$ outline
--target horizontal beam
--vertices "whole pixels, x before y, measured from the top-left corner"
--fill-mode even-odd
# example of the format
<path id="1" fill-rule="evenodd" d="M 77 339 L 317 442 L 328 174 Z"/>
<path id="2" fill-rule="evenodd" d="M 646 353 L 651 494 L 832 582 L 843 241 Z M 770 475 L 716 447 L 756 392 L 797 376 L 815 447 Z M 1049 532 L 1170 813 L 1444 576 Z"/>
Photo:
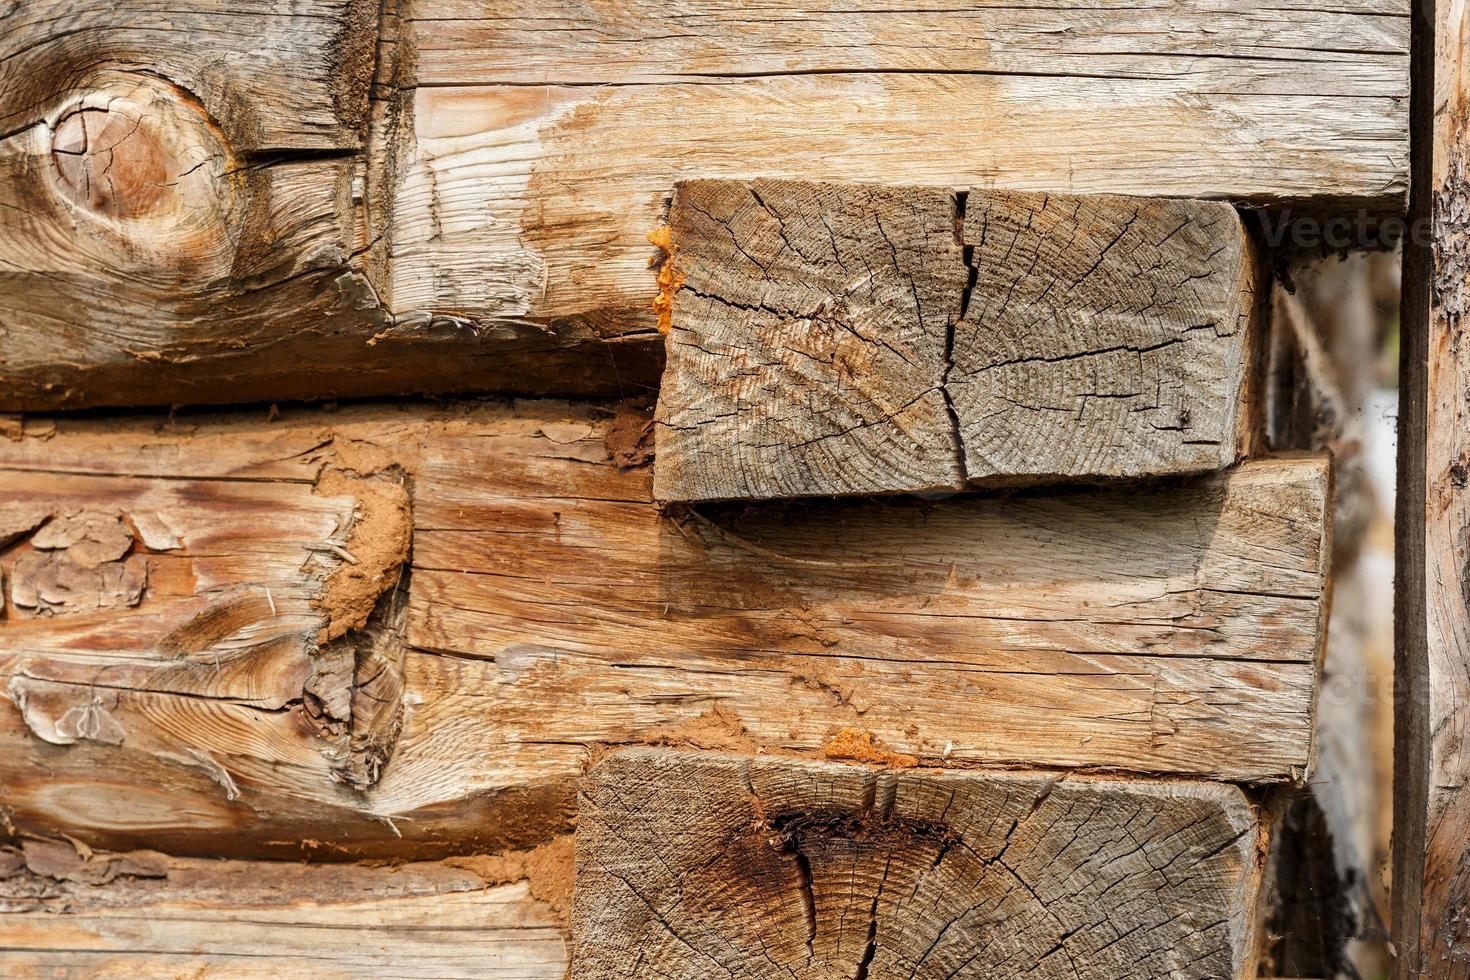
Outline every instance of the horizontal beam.
<path id="1" fill-rule="evenodd" d="M 1314 212 L 1392 214 L 1402 209 L 1407 186 L 1407 0 L 1354 0 L 1329 6 L 1185 4 L 1156 10 L 1000 5 L 967 10 L 738 8 L 707 0 L 655 8 L 642 0 L 589 12 L 461 0 L 427 11 L 353 0 L 259 0 L 182 12 L 135 0 L 76 16 L 62 0 L 38 0 L 0 40 L 0 313 L 7 332 L 0 374 L 0 410 L 332 398 L 459 390 L 614 396 L 655 385 L 661 361 L 646 236 L 664 222 L 670 192 L 679 179 L 774 177 L 963 188 L 1238 201 Z"/>
<path id="2" fill-rule="evenodd" d="M 178 858 L 151 851 L 95 852 L 60 841 L 28 839 L 0 848 L 0 972 L 22 979 L 56 976 L 227 976 L 262 979 L 279 976 L 282 963 L 298 964 L 316 976 L 472 977 L 496 980 L 560 980 L 566 975 L 565 908 L 571 875 L 569 838 L 555 850 L 566 859 L 555 865 L 545 854 L 464 857 L 447 861 L 378 866 Z"/>
<path id="3" fill-rule="evenodd" d="M 933 765 L 997 764 L 1137 771 L 1268 782 L 1299 779 L 1309 763 L 1327 548 L 1327 464 L 1321 457 L 1277 458 L 1150 492 L 1077 489 L 1041 497 L 962 497 L 699 509 L 666 516 L 653 504 L 647 466 L 619 469 L 649 417 L 549 402 L 439 409 L 408 404 L 197 417 L 171 431 L 156 418 L 60 420 L 0 443 L 1 513 L 41 509 L 10 529 L 0 564 L 10 598 L 0 628 L 0 779 L 14 824 L 117 849 L 150 845 L 177 853 L 337 857 L 440 854 L 531 845 L 572 822 L 577 779 L 601 745 L 669 741 L 819 754 L 845 729 L 858 729 Z M 107 607 L 18 605 L 38 562 L 61 563 L 60 533 L 77 510 L 107 515 L 96 533 L 144 571 L 144 588 Z M 402 508 L 370 505 L 403 487 L 410 492 L 412 541 L 403 540 Z M 321 638 L 332 607 L 356 611 L 337 638 Z M 352 589 L 330 585 L 332 568 L 363 573 Z M 387 571 L 402 548 L 412 555 L 401 575 Z"/>

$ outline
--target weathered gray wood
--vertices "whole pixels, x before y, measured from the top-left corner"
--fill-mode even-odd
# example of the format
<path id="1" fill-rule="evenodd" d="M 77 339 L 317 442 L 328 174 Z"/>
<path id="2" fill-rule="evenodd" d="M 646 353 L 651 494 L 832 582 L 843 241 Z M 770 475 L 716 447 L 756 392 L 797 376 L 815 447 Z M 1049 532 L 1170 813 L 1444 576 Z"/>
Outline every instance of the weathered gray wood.
<path id="1" fill-rule="evenodd" d="M 1465 732 L 1470 721 L 1470 587 L 1466 530 L 1470 525 L 1470 398 L 1470 350 L 1463 335 L 1470 308 L 1470 50 L 1470 4 L 1462 0 L 1425 0 L 1414 7 L 1413 194 L 1409 211 L 1414 233 L 1405 243 L 1402 287 L 1398 489 L 1396 500 L 1394 720 L 1395 724 L 1392 913 L 1397 978 L 1470 979 L 1470 860 L 1470 749 Z"/>
<path id="2" fill-rule="evenodd" d="M 191 417 L 170 429 L 163 416 L 30 422 L 0 444 L 0 508 L 104 511 L 132 522 L 131 553 L 147 567 L 147 591 L 131 607 L 44 613 L 10 604 L 0 622 L 0 773 L 6 817 L 23 831 L 68 833 L 99 847 L 157 847 L 174 853 L 333 857 L 434 855 L 528 845 L 573 821 L 575 783 L 599 746 L 673 741 L 814 752 L 851 727 L 932 765 L 1012 765 L 1170 773 L 1253 782 L 1299 780 L 1309 764 L 1327 560 L 1328 467 L 1321 457 L 1267 459 L 1161 490 L 1074 488 L 1044 495 L 872 500 L 707 508 L 673 519 L 654 506 L 647 467 L 620 471 L 609 459 L 607 410 L 549 402 L 435 408 L 407 403 Z M 340 470 L 400 476 L 412 495 L 412 558 L 402 580 L 402 649 L 357 646 L 350 686 L 343 655 L 319 639 L 330 603 L 367 615 L 378 592 L 321 582 L 331 569 L 368 573 L 371 540 L 405 543 L 390 521 L 357 520 L 375 536 L 333 533 L 370 495 L 332 484 Z M 400 715 L 380 718 L 361 696 L 389 697 L 375 668 L 381 655 L 402 656 Z M 26 522 L 0 556 L 7 584 L 20 561 L 40 550 Z M 155 532 L 148 515 L 166 515 L 179 544 Z M 332 724 L 351 699 L 352 739 Z M 381 616 L 350 636 L 360 640 L 394 622 Z"/>
<path id="3" fill-rule="evenodd" d="M 967 275 L 956 231 L 956 197 L 945 191 L 766 181 L 694 181 L 678 186 L 671 216 L 676 274 L 684 283 L 674 295 L 673 324 L 658 408 L 655 494 L 665 500 L 759 498 L 957 489 L 964 481 L 958 438 L 945 395 L 949 335 L 962 312 Z"/>
<path id="4" fill-rule="evenodd" d="M 1045 479 L 1174 475 L 1222 468 L 1246 454 L 1255 421 L 1251 378 L 1256 332 L 1256 256 L 1240 219 L 1231 206 L 1208 202 L 975 191 L 968 193 L 761 180 L 685 182 L 676 191 L 672 212 L 672 313 L 667 365 L 659 401 L 655 496 L 673 501 L 951 490 L 979 484 Z"/>
<path id="5" fill-rule="evenodd" d="M 807 760 L 634 749 L 616 754 L 588 773 L 581 796 L 573 929 L 573 970 L 579 980 L 656 977 L 683 980 L 728 977 L 1088 978 L 1096 980 L 1254 976 L 1256 909 L 1267 832 L 1240 789 L 1213 783 L 1089 780 L 1025 773 L 886 771 Z"/>
<path id="6" fill-rule="evenodd" d="M 1050 477 L 1126 477 L 1166 475 L 1221 468 L 1246 455 L 1256 421 L 1252 383 L 1258 311 L 1256 255 L 1240 218 L 1230 205 L 1180 200 L 972 192 L 966 202 L 962 233 L 974 278 L 962 322 L 955 326 L 946 386 L 957 416 L 968 478 L 976 483 Z"/>

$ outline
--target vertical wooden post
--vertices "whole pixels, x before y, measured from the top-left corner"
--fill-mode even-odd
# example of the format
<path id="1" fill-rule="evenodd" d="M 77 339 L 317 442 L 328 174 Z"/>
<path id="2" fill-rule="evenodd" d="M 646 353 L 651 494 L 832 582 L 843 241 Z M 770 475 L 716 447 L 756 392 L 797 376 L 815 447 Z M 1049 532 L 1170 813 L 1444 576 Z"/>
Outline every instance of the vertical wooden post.
<path id="1" fill-rule="evenodd" d="M 1403 283 L 1396 606 L 1396 754 L 1393 899 L 1393 926 L 1398 955 L 1396 978 L 1470 978 L 1470 790 L 1470 731 L 1470 475 L 1470 345 L 1460 333 L 1470 300 L 1470 59 L 1465 50 L 1470 7 L 1465 0 L 1416 0 L 1412 28 L 1412 187 Z"/>

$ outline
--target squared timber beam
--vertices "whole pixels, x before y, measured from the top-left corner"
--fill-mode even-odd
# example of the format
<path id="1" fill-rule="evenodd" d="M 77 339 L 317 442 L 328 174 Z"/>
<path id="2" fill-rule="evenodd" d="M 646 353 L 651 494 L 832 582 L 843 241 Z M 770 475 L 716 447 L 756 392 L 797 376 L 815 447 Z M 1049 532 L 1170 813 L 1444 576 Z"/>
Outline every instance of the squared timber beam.
<path id="1" fill-rule="evenodd" d="M 757 12 L 714 0 L 682 0 L 672 8 L 641 0 L 600 8 L 470 0 L 177 0 L 128 0 L 86 7 L 73 0 L 24 0 L 5 19 L 0 59 L 0 411 L 481 391 L 618 396 L 656 385 L 663 348 L 651 306 L 648 233 L 664 223 L 670 191 L 680 179 L 771 177 L 1236 201 L 1308 212 L 1397 213 L 1406 195 L 1407 0 L 1348 0 L 1330 5 L 1185 3 L 1162 8 L 1004 4 L 942 11 L 901 6 L 816 11 L 770 0 Z"/>
<path id="2" fill-rule="evenodd" d="M 965 486 L 1062 478 L 1149 477 L 1222 469 L 1246 454 L 1256 422 L 1252 394 L 1260 272 L 1254 248 L 1235 209 L 1221 203 L 994 191 L 967 192 L 759 180 L 685 182 L 676 189 L 671 215 L 668 360 L 659 399 L 655 496 L 669 501 L 962 490 Z"/>
<path id="3" fill-rule="evenodd" d="M 1100 980 L 1253 975 L 1257 941 L 1257 909 L 1267 837 L 1265 825 L 1239 788 L 1216 783 L 1060 777 L 1052 774 L 920 770 L 890 771 L 792 758 L 634 749 L 617 753 L 591 770 L 582 788 L 573 917 L 573 969 L 579 980 L 796 976 L 950 978 L 1037 977 Z"/>

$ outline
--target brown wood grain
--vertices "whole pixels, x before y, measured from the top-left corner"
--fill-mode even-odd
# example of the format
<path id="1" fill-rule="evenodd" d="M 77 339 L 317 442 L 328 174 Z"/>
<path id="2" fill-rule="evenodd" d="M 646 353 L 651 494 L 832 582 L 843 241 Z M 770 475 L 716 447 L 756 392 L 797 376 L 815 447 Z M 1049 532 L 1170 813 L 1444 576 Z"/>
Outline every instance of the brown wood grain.
<path id="1" fill-rule="evenodd" d="M 167 500 L 183 542 L 178 552 L 144 554 L 149 587 L 135 607 L 44 617 L 14 610 L 0 625 L 4 681 L 27 691 L 26 711 L 13 695 L 0 699 L 0 799 L 18 827 L 64 832 L 104 847 L 155 846 L 182 853 L 292 856 L 437 855 L 535 844 L 571 824 L 577 778 L 602 746 L 667 741 L 819 754 L 844 729 L 860 730 L 934 765 L 1038 765 L 1276 782 L 1300 778 L 1311 759 L 1311 721 L 1322 634 L 1328 471 L 1320 456 L 1257 460 L 1224 475 L 1150 489 L 1075 489 L 1062 493 L 725 507 L 664 516 L 653 502 L 648 467 L 620 470 L 609 460 L 610 409 L 548 401 L 438 409 L 408 404 L 192 417 L 171 431 L 159 418 L 63 419 L 0 443 L 0 473 L 22 505 L 83 486 L 88 505 L 133 515 Z M 347 501 L 311 493 L 332 469 L 400 474 L 412 493 L 412 560 L 403 577 L 401 722 L 380 771 L 336 763 L 302 681 L 313 673 L 346 678 L 318 646 L 322 612 L 261 603 L 263 587 L 298 580 L 322 540 L 313 515 Z M 252 598 L 219 618 L 228 633 L 201 650 L 174 631 L 237 584 Z M 42 737 L 71 709 L 97 724 L 65 745 Z M 8 581 L 16 562 L 35 549 L 27 527 L 0 560 Z M 218 502 L 261 500 L 241 521 Z M 284 631 L 287 646 L 250 645 Z"/>
<path id="2" fill-rule="evenodd" d="M 493 980 L 561 980 L 567 973 L 561 899 L 547 901 L 550 883 L 521 856 L 466 856 L 448 861 L 379 866 L 179 858 L 152 851 L 94 852 L 57 840 L 31 839 L 0 847 L 0 973 L 21 980 L 55 977 L 102 978 L 125 976 L 276 978 L 285 960 L 319 977 L 486 978 Z"/>
<path id="3" fill-rule="evenodd" d="M 656 8 L 642 1 L 590 9 L 362 0 L 128 1 L 83 9 L 71 0 L 28 0 L 5 8 L 0 53 L 0 410 L 314 399 L 460 390 L 623 397 L 654 386 L 661 366 L 646 236 L 663 222 L 672 185 L 683 178 L 764 176 L 918 185 L 1242 200 L 1319 211 L 1340 204 L 1380 214 L 1400 207 L 1406 188 L 1407 0 L 1356 0 L 1335 6 L 1189 3 L 1147 12 L 1134 6 L 1013 4 L 941 11 L 886 2 L 856 10 L 799 10 L 772 0 L 751 8 L 710 0 Z"/>

